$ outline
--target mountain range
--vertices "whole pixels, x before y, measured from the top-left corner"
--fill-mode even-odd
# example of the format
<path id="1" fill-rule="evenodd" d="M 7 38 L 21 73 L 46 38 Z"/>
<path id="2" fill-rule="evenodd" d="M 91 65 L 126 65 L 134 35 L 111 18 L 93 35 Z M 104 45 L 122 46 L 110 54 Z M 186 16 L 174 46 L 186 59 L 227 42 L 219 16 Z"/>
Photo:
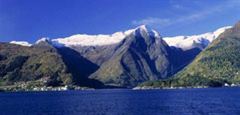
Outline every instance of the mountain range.
<path id="1" fill-rule="evenodd" d="M 144 84 L 154 84 L 145 81 L 155 81 L 161 85 L 161 80 L 167 80 L 180 77 L 177 76 L 189 75 L 189 73 L 184 71 L 190 71 L 193 65 L 198 65 L 196 60 L 202 60 L 198 58 L 205 53 L 210 47 L 218 41 L 229 35 L 233 30 L 231 27 L 223 27 L 213 32 L 209 32 L 204 34 L 189 36 L 163 37 L 156 31 L 144 25 L 139 26 L 139 27 L 122 32 L 117 32 L 111 35 L 93 35 L 79 34 L 64 38 L 51 39 L 47 38 L 39 39 L 36 43 L 32 44 L 24 41 L 13 41 L 9 43 L 0 43 L 0 85 L 5 86 L 19 84 L 27 82 L 29 87 L 34 85 L 45 86 L 51 86 L 74 85 L 96 88 L 119 87 L 125 87 L 129 88 L 134 87 L 144 82 Z M 187 66 L 190 62 L 191 64 Z"/>

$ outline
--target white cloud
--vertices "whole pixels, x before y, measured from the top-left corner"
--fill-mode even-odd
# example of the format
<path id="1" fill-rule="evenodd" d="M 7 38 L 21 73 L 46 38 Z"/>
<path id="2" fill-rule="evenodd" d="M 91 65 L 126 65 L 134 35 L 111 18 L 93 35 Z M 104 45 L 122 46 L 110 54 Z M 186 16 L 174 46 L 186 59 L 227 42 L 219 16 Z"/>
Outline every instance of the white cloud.
<path id="1" fill-rule="evenodd" d="M 176 9 L 184 9 L 186 7 L 181 6 L 183 5 L 177 4 L 173 4 L 172 7 Z"/>
<path id="2" fill-rule="evenodd" d="M 169 26 L 173 24 L 184 22 L 189 22 L 196 21 L 200 19 L 204 18 L 209 15 L 215 13 L 222 10 L 219 9 L 221 8 L 215 7 L 211 9 L 210 9 L 195 13 L 189 14 L 191 15 L 186 15 L 173 19 L 167 18 L 163 18 L 151 17 L 144 19 L 140 20 L 136 20 L 132 21 L 132 24 L 135 25 L 139 25 L 144 24 L 152 26 L 157 26 L 155 25 L 163 27 L 164 26 Z"/>
<path id="3" fill-rule="evenodd" d="M 170 26 L 174 24 L 185 22 L 191 23 L 192 22 L 197 21 L 201 19 L 203 19 L 210 15 L 217 13 L 219 13 L 225 10 L 232 8 L 240 7 L 240 1 L 236 0 L 231 0 L 229 1 L 223 2 L 222 4 L 210 7 L 210 8 L 202 10 L 203 11 L 194 12 L 188 15 L 186 15 L 174 18 L 175 19 L 170 18 L 166 18 L 150 17 L 144 19 L 138 20 L 136 20 L 132 21 L 132 24 L 135 25 L 139 25 L 144 24 L 157 27 L 163 27 Z M 171 7 L 179 8 L 183 8 L 183 6 L 176 4 L 175 4 Z"/>
<path id="4" fill-rule="evenodd" d="M 148 17 L 148 18 L 140 20 L 136 20 L 132 21 L 132 24 L 135 25 L 142 25 L 143 24 L 153 26 L 151 25 L 155 25 L 164 26 L 169 24 L 172 22 L 168 19 L 156 18 L 152 17 Z"/>

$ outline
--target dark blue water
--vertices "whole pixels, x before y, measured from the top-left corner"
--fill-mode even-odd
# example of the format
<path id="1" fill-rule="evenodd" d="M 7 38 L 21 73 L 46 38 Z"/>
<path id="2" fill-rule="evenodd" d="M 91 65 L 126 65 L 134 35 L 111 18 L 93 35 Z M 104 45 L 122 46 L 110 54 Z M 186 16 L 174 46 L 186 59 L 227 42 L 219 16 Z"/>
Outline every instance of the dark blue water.
<path id="1" fill-rule="evenodd" d="M 86 115 L 84 114 L 92 115 L 113 115 L 117 114 L 122 115 L 165 115 L 172 114 L 177 115 L 181 114 L 186 115 L 190 114 L 199 115 L 203 114 L 224 115 L 240 115 L 240 88 L 209 88 L 207 89 L 203 89 L 159 90 L 145 90 L 141 91 L 127 90 L 106 90 L 84 91 L 77 91 L 55 92 L 28 92 L 6 93 L 0 93 L 0 115 L 32 115 L 36 114 L 43 115 L 47 114 L 58 115 Z"/>

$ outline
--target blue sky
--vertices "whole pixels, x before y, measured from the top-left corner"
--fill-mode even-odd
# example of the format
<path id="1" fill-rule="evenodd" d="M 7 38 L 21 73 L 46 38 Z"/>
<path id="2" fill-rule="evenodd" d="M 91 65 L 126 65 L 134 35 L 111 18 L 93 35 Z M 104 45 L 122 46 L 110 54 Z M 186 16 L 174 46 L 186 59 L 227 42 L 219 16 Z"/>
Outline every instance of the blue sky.
<path id="1" fill-rule="evenodd" d="M 0 40 L 5 42 L 15 40 L 21 40 L 33 42 L 42 37 L 56 38 L 61 37 L 66 37 L 75 34 L 110 34 L 119 31 L 130 29 L 142 24 L 145 24 L 159 31 L 164 36 L 188 35 L 204 33 L 205 32 L 212 31 L 220 27 L 235 24 L 240 18 L 240 0 L 0 0 Z"/>

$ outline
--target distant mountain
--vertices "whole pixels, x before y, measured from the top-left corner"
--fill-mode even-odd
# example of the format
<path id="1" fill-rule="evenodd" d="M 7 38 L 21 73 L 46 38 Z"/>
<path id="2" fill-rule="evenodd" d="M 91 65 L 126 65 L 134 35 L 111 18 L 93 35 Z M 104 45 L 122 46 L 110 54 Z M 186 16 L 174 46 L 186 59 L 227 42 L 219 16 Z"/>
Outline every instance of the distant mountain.
<path id="1" fill-rule="evenodd" d="M 130 34 L 136 30 L 136 27 L 135 29 L 131 29 L 123 32 L 116 32 L 110 35 L 98 34 L 100 35 L 93 35 L 81 34 L 73 35 L 69 37 L 53 39 L 52 42 L 57 46 L 89 46 L 102 46 L 116 44 L 120 42 Z M 141 25 L 144 26 L 146 25 Z"/>
<path id="2" fill-rule="evenodd" d="M 202 50 L 206 47 L 222 33 L 226 30 L 230 28 L 231 28 L 231 26 L 228 26 L 220 28 L 213 32 L 210 32 L 198 35 L 187 36 L 183 36 L 167 37 L 162 38 L 167 42 L 169 46 L 179 48 L 185 51 L 186 50 L 190 50 L 196 48 L 200 48 L 198 49 Z"/>
<path id="3" fill-rule="evenodd" d="M 175 73 L 174 74 L 181 70 L 190 63 L 192 62 L 192 60 L 214 40 L 222 33 L 226 31 L 227 29 L 231 28 L 231 26 L 228 26 L 220 28 L 213 32 L 209 32 L 204 34 L 188 36 L 183 36 L 169 37 L 165 37 L 163 38 L 171 48 L 171 51 L 168 53 L 172 56 L 169 56 L 170 63 L 171 62 L 174 66 L 174 71 L 171 73 Z"/>
<path id="4" fill-rule="evenodd" d="M 232 28 L 228 29 L 224 32 L 215 40 L 204 50 L 199 54 L 193 62 L 182 71 L 181 71 L 177 74 L 173 78 L 159 81 L 151 82 L 144 83 L 143 85 L 154 86 L 158 87 L 167 86 L 223 86 L 225 83 L 230 84 L 240 84 L 240 29 L 240 22 L 239 22 Z"/>
<path id="5" fill-rule="evenodd" d="M 111 58 L 103 63 L 99 69 L 95 73 L 91 75 L 91 79 L 92 78 L 99 80 L 106 84 L 111 85 L 121 86 L 128 87 L 132 87 L 144 81 L 161 79 L 168 77 L 171 73 L 171 63 L 168 59 L 168 45 L 163 41 L 158 33 L 153 30 L 149 29 L 145 26 L 141 26 L 138 28 L 120 43 L 117 46 L 114 50 L 115 51 Z"/>
<path id="6" fill-rule="evenodd" d="M 92 62 L 100 66 L 103 63 L 108 60 L 113 56 L 116 51 L 116 50 L 124 39 L 128 38 L 130 39 L 132 38 L 126 37 L 133 33 L 139 28 L 141 27 L 145 27 L 145 25 L 143 25 L 136 28 L 128 30 L 124 32 L 116 32 L 110 35 L 101 35 L 103 34 L 97 35 L 89 35 L 81 34 L 70 36 L 71 37 L 53 39 L 52 42 L 54 46 L 61 47 L 68 47 L 75 50 L 81 54 L 79 55 L 81 55 Z"/>

